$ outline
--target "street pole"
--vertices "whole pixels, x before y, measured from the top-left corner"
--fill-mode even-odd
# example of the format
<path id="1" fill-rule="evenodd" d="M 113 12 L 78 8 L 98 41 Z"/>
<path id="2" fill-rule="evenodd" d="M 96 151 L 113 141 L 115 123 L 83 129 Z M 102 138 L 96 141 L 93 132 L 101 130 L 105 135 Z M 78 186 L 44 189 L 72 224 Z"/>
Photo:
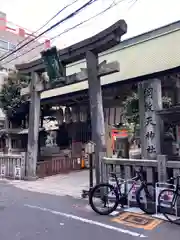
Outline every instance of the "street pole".
<path id="1" fill-rule="evenodd" d="M 104 117 L 102 99 L 102 94 L 101 87 L 100 78 L 98 75 L 98 56 L 91 51 L 87 51 L 86 56 L 87 67 L 88 77 L 89 93 L 90 107 L 91 113 L 92 135 L 92 139 L 95 144 L 95 166 L 96 180 L 96 184 L 100 184 L 101 172 L 101 160 L 103 156 L 105 156 L 106 152 L 105 135 L 105 130 Z"/>
<path id="2" fill-rule="evenodd" d="M 89 189 L 92 189 L 93 185 L 93 153 L 89 154 Z"/>

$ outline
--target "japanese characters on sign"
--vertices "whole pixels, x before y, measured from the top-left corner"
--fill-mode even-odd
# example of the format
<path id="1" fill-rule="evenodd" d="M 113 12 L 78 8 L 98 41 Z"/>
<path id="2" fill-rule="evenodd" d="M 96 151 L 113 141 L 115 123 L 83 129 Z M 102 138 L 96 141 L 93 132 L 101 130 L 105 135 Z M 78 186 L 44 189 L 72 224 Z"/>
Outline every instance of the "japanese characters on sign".
<path id="1" fill-rule="evenodd" d="M 155 153 L 156 155 L 156 150 L 155 135 L 156 137 L 155 128 L 156 124 L 155 117 L 155 112 L 153 106 L 153 88 L 149 86 L 148 87 L 144 89 L 144 99 L 145 117 L 145 124 L 144 122 L 145 128 L 145 136 L 147 144 L 146 148 L 147 154 L 151 159 L 152 156 L 152 159 Z"/>

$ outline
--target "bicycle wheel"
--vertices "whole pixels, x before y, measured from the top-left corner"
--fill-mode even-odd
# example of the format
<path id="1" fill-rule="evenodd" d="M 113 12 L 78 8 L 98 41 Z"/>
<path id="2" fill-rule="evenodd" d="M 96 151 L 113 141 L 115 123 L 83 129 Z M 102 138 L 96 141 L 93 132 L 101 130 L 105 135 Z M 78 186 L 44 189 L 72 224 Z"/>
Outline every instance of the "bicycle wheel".
<path id="1" fill-rule="evenodd" d="M 111 185 L 107 183 L 97 184 L 90 192 L 89 197 L 89 203 L 92 209 L 97 213 L 101 215 L 108 215 L 114 211 L 115 211 L 119 203 L 119 197 L 118 193 L 115 188 Z M 100 208 L 98 207 L 101 206 Z M 102 203 L 102 207 L 101 205 Z"/>
<path id="2" fill-rule="evenodd" d="M 158 200 L 159 212 L 163 214 L 169 222 L 179 225 L 180 225 L 180 217 L 177 217 L 178 215 L 180 216 L 180 195 L 175 192 L 174 190 L 170 189 L 164 189 L 159 193 Z"/>
<path id="3" fill-rule="evenodd" d="M 147 184 L 141 184 L 140 188 L 137 190 L 136 195 L 136 200 L 140 209 L 144 212 L 148 214 L 154 214 L 156 211 L 156 204 L 155 191 L 155 187 L 154 185 L 150 183 L 145 183 Z"/>

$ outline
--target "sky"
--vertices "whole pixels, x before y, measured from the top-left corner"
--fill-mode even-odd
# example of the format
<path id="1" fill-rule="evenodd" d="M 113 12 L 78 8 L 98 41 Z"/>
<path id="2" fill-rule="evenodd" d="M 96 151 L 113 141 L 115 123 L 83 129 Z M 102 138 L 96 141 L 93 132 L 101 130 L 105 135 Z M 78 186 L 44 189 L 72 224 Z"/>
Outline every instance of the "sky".
<path id="1" fill-rule="evenodd" d="M 180 8 L 180 0 L 107 0 L 98 0 L 96 2 L 76 16 L 69 20 L 52 31 L 45 36 L 50 38 L 58 34 L 84 20 L 100 12 L 104 9 L 111 5 L 113 1 L 120 3 L 103 14 L 84 24 L 79 27 L 64 34 L 57 38 L 53 43 L 59 47 L 57 48 L 63 48 L 93 35 L 106 28 L 118 20 L 123 19 L 128 23 L 128 31 L 126 35 L 124 35 L 123 40 L 162 26 L 178 20 L 180 20 L 179 10 Z M 75 0 L 67 0 L 63 1 L 57 0 L 33 0 L 29 1 L 21 0 L 1 0 L 0 11 L 6 12 L 8 21 L 11 21 L 21 26 L 34 31 L 40 27 L 49 19 L 62 8 L 69 3 Z M 56 22 L 69 14 L 87 1 L 88 0 L 79 0 L 78 2 L 63 12 L 53 21 L 48 26 Z"/>

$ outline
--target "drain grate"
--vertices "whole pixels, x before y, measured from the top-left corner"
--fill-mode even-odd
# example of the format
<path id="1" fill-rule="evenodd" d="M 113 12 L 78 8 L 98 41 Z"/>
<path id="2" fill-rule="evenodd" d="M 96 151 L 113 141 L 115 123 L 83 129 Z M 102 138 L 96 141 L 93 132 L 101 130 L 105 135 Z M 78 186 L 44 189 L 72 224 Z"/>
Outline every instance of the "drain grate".
<path id="1" fill-rule="evenodd" d="M 146 225 L 153 221 L 153 219 L 149 219 L 142 217 L 144 216 L 138 216 L 131 215 L 127 216 L 125 219 L 124 217 L 124 221 L 135 224 L 144 225 Z"/>
<path id="2" fill-rule="evenodd" d="M 115 222 L 126 225 L 137 228 L 142 228 L 146 230 L 151 230 L 158 226 L 162 221 L 157 219 L 155 219 L 151 217 L 144 214 L 141 214 L 133 213 L 126 212 L 119 215 L 119 216 L 112 219 L 113 222 Z"/>

